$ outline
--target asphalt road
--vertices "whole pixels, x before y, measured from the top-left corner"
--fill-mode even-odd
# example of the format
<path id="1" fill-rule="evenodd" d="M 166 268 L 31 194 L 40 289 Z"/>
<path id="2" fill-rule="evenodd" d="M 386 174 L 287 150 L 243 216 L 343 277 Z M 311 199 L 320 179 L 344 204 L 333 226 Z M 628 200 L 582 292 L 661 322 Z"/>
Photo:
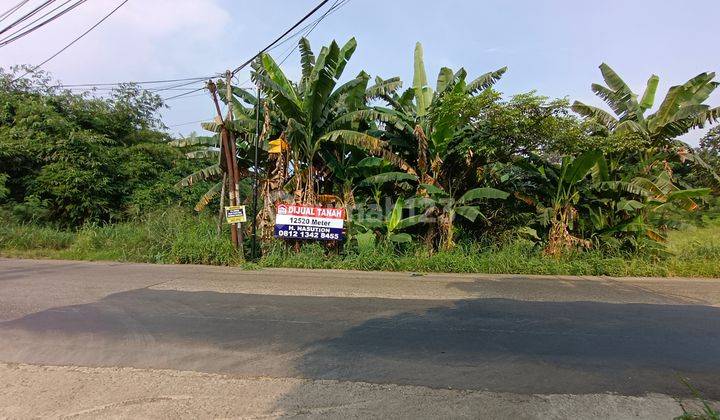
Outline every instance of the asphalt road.
<path id="1" fill-rule="evenodd" d="M 689 396 L 689 392 L 678 380 L 678 375 L 687 378 L 710 399 L 720 400 L 720 281 L 705 279 L 626 279 L 502 276 L 466 276 L 276 270 L 245 272 L 232 268 L 13 260 L 0 260 L 0 362 L 43 366 L 124 367 L 223 374 L 233 378 L 270 378 L 417 387 L 525 395 L 556 395 Z"/>

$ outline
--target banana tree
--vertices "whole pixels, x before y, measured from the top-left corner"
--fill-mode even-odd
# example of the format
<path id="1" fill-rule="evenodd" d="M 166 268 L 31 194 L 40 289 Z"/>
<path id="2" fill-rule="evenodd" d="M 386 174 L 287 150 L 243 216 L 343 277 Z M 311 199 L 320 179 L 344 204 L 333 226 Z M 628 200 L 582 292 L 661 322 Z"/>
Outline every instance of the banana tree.
<path id="1" fill-rule="evenodd" d="M 219 153 L 220 140 L 218 135 L 210 136 L 199 136 L 194 133 L 188 137 L 170 141 L 168 144 L 181 150 L 188 159 L 217 159 L 217 163 L 208 166 L 188 175 L 177 183 L 175 187 L 191 187 L 199 182 L 210 181 L 216 181 L 207 192 L 202 195 L 195 206 L 195 211 L 200 212 L 217 196 L 222 192 L 224 184 L 223 179 L 224 170 L 221 168 L 220 151 Z"/>
<path id="2" fill-rule="evenodd" d="M 451 95 L 469 97 L 473 97 L 484 92 L 498 81 L 508 69 L 505 67 L 486 73 L 471 81 L 467 81 L 467 71 L 462 68 L 456 72 L 444 67 L 440 70 L 434 91 L 430 86 L 425 68 L 422 45 L 418 42 L 415 48 L 413 86 L 398 94 L 399 86 L 394 79 L 386 81 L 378 79 L 376 84 L 377 88 L 368 92 L 368 98 L 384 100 L 390 108 L 377 107 L 373 110 L 382 115 L 377 118 L 386 124 L 387 137 L 401 154 L 405 148 L 409 159 L 414 162 L 413 170 L 424 183 L 433 184 L 440 187 L 444 185 L 442 166 L 449 142 L 456 134 L 468 129 L 470 122 L 463 119 L 460 113 L 453 111 L 443 99 Z"/>
<path id="3" fill-rule="evenodd" d="M 253 77 L 272 100 L 286 119 L 285 136 L 290 148 L 295 181 L 295 201 L 312 204 L 316 201 L 317 166 L 323 165 L 319 158 L 319 152 L 326 143 L 345 143 L 383 157 L 403 167 L 408 167 L 402 160 L 388 151 L 383 141 L 359 130 L 358 124 L 347 118 L 347 114 L 365 108 L 365 95 L 369 77 L 364 71 L 344 84 L 336 86 L 356 48 L 356 42 L 353 38 L 341 47 L 334 41 L 327 47 L 323 47 L 316 57 L 312 51 L 308 40 L 302 37 L 300 44 L 302 67 L 302 77 L 298 84 L 291 82 L 269 54 L 261 55 L 261 65 L 256 67 Z"/>
<path id="4" fill-rule="evenodd" d="M 471 222 L 475 222 L 479 218 L 489 220 L 481 210 L 479 204 L 482 200 L 491 199 L 506 200 L 510 194 L 494 188 L 477 188 L 469 190 L 456 199 L 442 189 L 432 184 L 421 184 L 420 188 L 425 191 L 425 196 L 412 199 L 407 205 L 422 212 L 423 221 L 430 222 L 434 220 L 440 231 L 440 245 L 442 249 L 449 250 L 455 246 L 455 223 L 458 215 Z"/>
<path id="5" fill-rule="evenodd" d="M 577 207 L 583 197 L 581 186 L 589 174 L 598 183 L 608 180 L 607 163 L 600 151 L 589 151 L 575 158 L 564 157 L 559 167 L 551 164 L 536 166 L 535 170 L 545 182 L 545 189 L 537 191 L 536 203 L 539 221 L 545 227 L 549 226 L 547 254 L 558 256 L 568 250 L 580 247 L 591 247 L 590 241 L 572 234 L 579 215 Z"/>
<path id="6" fill-rule="evenodd" d="M 592 91 L 607 103 L 615 115 L 596 107 L 576 101 L 571 108 L 584 117 L 591 118 L 606 127 L 609 131 L 619 133 L 632 133 L 642 136 L 652 145 L 671 140 L 686 133 L 692 128 L 702 128 L 707 124 L 720 121 L 720 107 L 712 108 L 704 103 L 720 84 L 714 81 L 715 73 L 702 73 L 681 85 L 671 87 L 656 112 L 645 115 L 654 106 L 659 80 L 658 75 L 652 75 L 647 82 L 645 91 L 641 97 L 634 93 L 616 72 L 608 65 L 604 63 L 599 66 L 607 87 L 596 83 L 591 86 Z"/>
<path id="7" fill-rule="evenodd" d="M 676 139 L 695 128 L 702 128 L 709 124 L 720 122 L 720 107 L 712 107 L 704 103 L 720 84 L 714 81 L 715 72 L 704 72 L 694 77 L 682 85 L 672 86 L 655 112 L 647 114 L 654 106 L 659 80 L 658 75 L 653 75 L 648 79 L 644 93 L 640 96 L 632 91 L 625 81 L 608 65 L 604 63 L 599 66 L 606 85 L 592 84 L 591 90 L 608 104 L 613 113 L 576 101 L 572 107 L 573 111 L 600 125 L 609 133 L 624 136 L 638 136 L 646 142 L 648 148 L 654 154 L 660 151 L 670 152 L 684 162 L 688 160 L 710 172 L 716 181 L 720 182 L 720 176 L 696 154 L 692 152 L 692 148 Z"/>
<path id="8" fill-rule="evenodd" d="M 711 190 L 707 188 L 694 188 L 682 189 L 674 183 L 671 175 L 664 171 L 654 178 L 644 177 L 635 177 L 626 187 L 627 191 L 638 196 L 639 200 L 631 200 L 627 203 L 639 212 L 637 220 L 643 223 L 643 227 L 648 237 L 659 242 L 665 242 L 665 238 L 661 231 L 653 227 L 663 224 L 657 221 L 651 224 L 647 222 L 652 218 L 662 217 L 666 214 L 679 211 L 686 212 L 692 212 L 698 209 L 699 205 L 695 200 L 710 194 Z"/>
<path id="9" fill-rule="evenodd" d="M 408 243 L 412 241 L 412 236 L 408 233 L 401 231 L 417 225 L 423 223 L 424 219 L 424 215 L 415 215 L 403 218 L 403 214 L 406 207 L 405 201 L 400 197 L 395 203 L 389 216 L 384 218 L 376 218 L 370 217 L 355 221 L 353 224 L 360 228 L 378 233 L 387 241 L 393 243 Z"/>

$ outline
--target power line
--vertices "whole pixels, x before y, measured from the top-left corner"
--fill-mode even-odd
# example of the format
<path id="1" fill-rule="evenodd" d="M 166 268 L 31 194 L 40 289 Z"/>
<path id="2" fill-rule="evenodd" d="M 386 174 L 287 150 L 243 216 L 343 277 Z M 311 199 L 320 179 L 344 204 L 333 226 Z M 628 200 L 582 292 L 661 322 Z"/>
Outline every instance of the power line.
<path id="1" fill-rule="evenodd" d="M 124 5 L 130 0 L 123 0 L 120 4 L 111 11 L 100 20 L 83 33 L 57 52 L 44 61 L 25 73 L 25 74 L 12 81 L 14 82 L 30 73 L 35 72 L 39 68 L 59 55 L 85 36 L 106 20 L 111 16 Z"/>
<path id="2" fill-rule="evenodd" d="M 24 30 L 69 3 L 72 0 L 67 0 L 59 6 L 55 8 L 21 28 L 20 28 L 0 41 L 0 47 L 7 45 L 35 31 L 59 18 L 65 14 L 71 11 L 80 5 L 86 2 L 86 0 L 80 0 L 42 22 L 26 30 Z"/>
<path id="3" fill-rule="evenodd" d="M 55 87 L 76 87 L 109 86 L 115 86 L 125 84 L 136 84 L 141 85 L 150 84 L 173 83 L 175 82 L 204 80 L 215 76 L 217 75 L 207 75 L 209 76 L 204 76 L 188 78 L 172 79 L 162 80 L 140 81 L 115 82 L 109 83 L 96 83 L 78 84 L 58 85 Z"/>
<path id="4" fill-rule="evenodd" d="M 205 89 L 205 86 L 202 87 L 188 92 L 187 92 L 169 97 L 167 98 L 163 98 L 163 101 L 166 101 L 178 98 L 197 92 Z"/>
<path id="5" fill-rule="evenodd" d="M 301 33 L 306 28 L 313 26 L 307 33 L 310 33 L 323 19 L 340 6 L 348 2 L 350 0 L 344 0 L 340 3 L 341 0 L 336 0 L 332 7 L 319 18 L 307 25 L 290 37 L 284 40 L 283 39 L 326 4 L 331 0 L 324 0 L 280 36 L 250 59 L 238 67 L 231 73 L 233 76 L 265 52 L 273 49 L 281 45 Z M 203 87 L 196 90 L 162 99 L 165 101 L 186 97 L 190 94 L 204 89 L 206 87 Z M 289 53 L 281 62 L 283 62 L 289 57 Z M 298 46 L 294 46 L 291 51 L 295 49 Z M 245 85 L 250 79 L 242 84 Z M 163 90 L 159 88 L 156 92 Z"/>
<path id="6" fill-rule="evenodd" d="M 309 18 L 321 8 L 331 0 L 324 0 L 308 13 L 301 19 L 274 41 L 270 44 L 261 50 L 254 56 L 231 72 L 233 76 L 235 74 L 251 63 L 258 57 L 276 44 L 280 41 L 287 35 Z"/>
<path id="7" fill-rule="evenodd" d="M 184 126 L 201 123 L 209 121 L 212 121 L 214 117 L 208 117 L 208 118 L 200 120 L 170 125 L 166 127 L 169 128 L 173 128 L 177 127 Z"/>
<path id="8" fill-rule="evenodd" d="M 22 0 L 17 4 L 1 14 L 0 15 L 0 22 L 4 21 L 6 19 L 10 16 L 16 11 L 30 1 L 28 0 Z"/>
<path id="9" fill-rule="evenodd" d="M 304 27 L 305 28 L 310 28 L 303 34 L 303 38 L 309 36 L 317 27 L 321 21 L 331 14 L 335 12 L 349 2 L 350 0 L 336 0 L 332 7 L 317 19 Z M 277 65 L 282 65 L 297 49 L 299 45 L 294 45 L 289 51 L 285 57 Z M 292 37 L 296 37 L 299 33 Z"/>
<path id="10" fill-rule="evenodd" d="M 51 4 L 57 0 L 47 0 L 35 8 L 1 30 L 0 29 L 0 34 L 3 34 L 17 25 L 32 17 L 43 9 Z"/>
<path id="11" fill-rule="evenodd" d="M 276 48 L 293 38 L 297 37 L 301 33 L 311 27 L 314 29 L 325 17 L 334 12 L 350 0 L 336 0 L 332 7 L 319 18 L 303 27 L 290 37 L 284 40 L 282 39 L 299 26 L 321 8 L 331 0 L 325 0 L 320 3 L 300 20 L 284 33 L 252 58 L 244 63 L 236 69 L 233 75 L 249 64 L 261 54 Z M 160 80 L 119 82 L 105 83 L 85 83 L 81 84 L 57 85 L 55 87 L 62 88 L 85 87 L 116 86 L 123 84 L 136 84 L 140 85 L 159 84 L 179 82 L 189 82 L 178 85 L 168 86 L 149 89 L 153 92 L 159 92 L 189 85 L 199 81 L 221 76 L 220 72 L 212 75 L 184 78 Z M 312 28 L 306 35 L 312 31 Z M 37 70 L 37 67 L 31 71 Z M 21 77 L 31 73 L 29 72 Z M 286 57 L 281 63 L 287 59 Z M 247 80 L 244 84 L 251 80 Z M 292 47 L 297 49 L 297 46 Z"/>
<path id="12" fill-rule="evenodd" d="M 201 80 L 194 80 L 192 81 L 180 84 L 163 87 L 158 88 L 150 89 L 151 92 L 160 92 L 173 89 L 176 88 L 184 87 L 198 82 Z M 213 78 L 213 76 L 212 76 L 208 78 Z M 203 83 L 205 79 L 203 79 Z"/>
<path id="13" fill-rule="evenodd" d="M 267 50 L 270 51 L 276 48 L 301 34 L 306 37 L 318 26 L 321 21 L 331 14 L 335 12 L 349 2 L 351 0 L 335 0 L 334 4 L 325 13 L 315 20 L 309 23 L 295 33 L 290 37 L 286 39 L 269 49 Z M 298 46 L 296 43 L 282 53 L 287 55 L 277 64 L 281 65 L 297 50 Z M 249 78 L 242 83 L 242 86 L 253 80 Z"/>

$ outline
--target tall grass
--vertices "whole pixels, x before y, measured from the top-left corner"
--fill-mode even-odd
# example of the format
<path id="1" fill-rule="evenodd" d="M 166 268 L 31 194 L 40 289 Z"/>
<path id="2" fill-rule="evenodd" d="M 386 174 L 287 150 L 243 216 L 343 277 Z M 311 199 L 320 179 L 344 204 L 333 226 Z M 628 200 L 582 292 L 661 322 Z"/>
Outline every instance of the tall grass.
<path id="1" fill-rule="evenodd" d="M 96 225 L 87 225 L 76 231 L 60 231 L 50 228 L 31 225 L 17 226 L 7 226 L 0 229 L 0 253 L 7 256 L 19 256 L 90 260 L 106 260 L 131 262 L 227 265 L 235 265 L 242 261 L 234 250 L 226 235 L 217 235 L 215 222 L 209 218 L 196 216 L 180 209 L 170 209 L 166 211 L 151 214 L 144 220 L 100 226 Z"/>
<path id="2" fill-rule="evenodd" d="M 466 244 L 448 252 L 430 253 L 418 246 L 397 249 L 390 245 L 380 244 L 376 246 L 348 246 L 344 252 L 328 251 L 318 243 L 306 243 L 298 253 L 282 242 L 273 242 L 264 249 L 264 258 L 252 265 L 244 263 L 245 267 L 331 268 L 339 269 L 434 272 L 507 274 L 720 277 L 720 220 L 706 220 L 704 226 L 687 228 L 669 234 L 668 257 L 656 257 L 637 255 L 610 254 L 595 250 L 554 258 L 544 255 L 541 248 L 528 241 L 519 239 L 499 245 Z M 140 221 L 101 226 L 89 225 L 77 231 L 69 232 L 41 226 L 6 224 L 0 227 L 0 255 L 5 256 L 160 263 L 227 265 L 242 265 L 242 260 L 232 247 L 227 229 L 218 237 L 216 223 L 212 218 L 199 216 L 180 209 L 170 209 L 162 212 L 155 213 Z"/>

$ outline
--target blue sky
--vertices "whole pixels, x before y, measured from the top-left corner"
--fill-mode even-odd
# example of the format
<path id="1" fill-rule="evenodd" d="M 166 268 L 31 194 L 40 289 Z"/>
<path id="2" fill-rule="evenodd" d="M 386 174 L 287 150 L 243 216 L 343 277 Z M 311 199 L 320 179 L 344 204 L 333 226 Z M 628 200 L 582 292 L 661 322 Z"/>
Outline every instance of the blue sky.
<path id="1" fill-rule="evenodd" d="M 720 57 L 714 45 L 720 34 L 720 1 L 716 0 L 607 0 L 596 2 L 576 0 L 510 1 L 353 0 L 320 24 L 309 37 L 316 48 L 336 38 L 341 42 L 355 35 L 359 47 L 346 73 L 353 74 L 363 70 L 383 77 L 400 76 L 406 81 L 411 81 L 414 42 L 423 42 L 429 76 L 432 80 L 441 66 L 467 69 L 471 77 L 507 65 L 510 69 L 497 88 L 508 95 L 534 90 L 549 97 L 567 97 L 599 104 L 590 91 L 590 83 L 602 80 L 597 66 L 604 61 L 614 67 L 635 90 L 640 92 L 651 73 L 660 75 L 663 95 L 669 86 L 678 84 L 703 71 L 720 71 Z M 124 8 L 92 33 L 45 67 L 66 83 L 91 83 L 179 78 L 201 76 L 237 66 L 313 7 L 319 0 L 266 0 L 262 2 L 239 0 L 130 0 Z M 50 55 L 114 7 L 119 0 L 94 0 L 41 31 L 0 50 L 0 65 L 36 63 Z M 178 125 L 212 116 L 212 104 L 206 96 L 192 95 L 167 103 L 172 107 L 164 112 L 164 121 L 174 132 L 187 133 L 199 127 L 195 124 Z M 284 65 L 291 76 L 298 73 L 298 54 L 292 55 Z M 0 0 L 1 10 L 13 5 L 15 0 Z M 710 104 L 720 105 L 720 94 L 713 95 Z M 696 144 L 698 132 L 684 138 Z M 241 81 L 247 80 L 247 74 L 240 74 Z"/>

